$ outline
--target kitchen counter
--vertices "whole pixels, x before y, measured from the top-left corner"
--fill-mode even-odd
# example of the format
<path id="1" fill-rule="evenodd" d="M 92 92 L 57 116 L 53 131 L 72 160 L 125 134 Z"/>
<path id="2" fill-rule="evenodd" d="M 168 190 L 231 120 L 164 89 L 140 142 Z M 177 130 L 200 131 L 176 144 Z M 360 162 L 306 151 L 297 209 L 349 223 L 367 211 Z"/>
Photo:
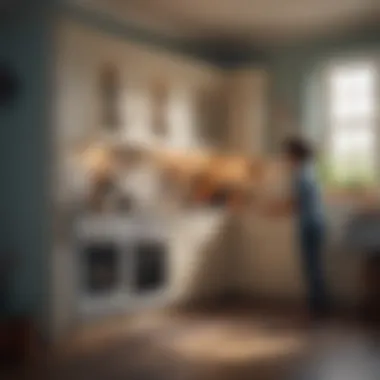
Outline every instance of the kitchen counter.
<path id="1" fill-rule="evenodd" d="M 174 213 L 164 213 L 160 214 L 156 213 L 148 214 L 120 214 L 116 213 L 94 214 L 85 214 L 77 218 L 74 224 L 74 231 L 76 236 L 87 235 L 111 236 L 116 235 L 145 235 L 149 234 L 158 235 L 167 238 L 174 238 L 177 234 L 185 231 L 193 235 L 201 234 L 205 233 L 220 221 L 224 219 L 226 213 L 222 211 L 210 209 L 197 208 L 193 209 Z"/>

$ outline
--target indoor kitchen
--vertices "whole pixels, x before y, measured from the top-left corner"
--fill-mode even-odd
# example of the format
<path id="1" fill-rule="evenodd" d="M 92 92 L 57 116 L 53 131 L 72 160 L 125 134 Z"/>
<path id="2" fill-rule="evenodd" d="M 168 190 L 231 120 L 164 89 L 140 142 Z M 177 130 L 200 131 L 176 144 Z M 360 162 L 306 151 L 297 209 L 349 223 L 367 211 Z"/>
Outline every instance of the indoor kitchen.
<path id="1" fill-rule="evenodd" d="M 380 230 L 378 157 L 379 131 L 377 96 L 380 87 L 379 32 L 380 8 L 370 0 L 340 0 L 336 3 L 289 0 L 280 5 L 275 0 L 210 0 L 38 1 L 34 6 L 23 0 L 0 7 L 0 170 L 5 182 L 1 190 L 0 323 L 0 355 L 9 379 L 27 375 L 32 378 L 167 379 L 273 379 L 292 378 L 325 380 L 338 379 L 350 370 L 354 379 L 378 379 L 380 351 L 373 343 L 379 317 Z M 296 216 L 291 213 L 276 217 L 260 212 L 262 205 L 292 198 L 292 177 L 282 151 L 283 141 L 297 135 L 314 145 L 328 232 L 322 258 L 323 272 L 331 303 L 330 316 L 316 323 L 308 314 L 307 301 L 308 293 L 300 260 Z"/>

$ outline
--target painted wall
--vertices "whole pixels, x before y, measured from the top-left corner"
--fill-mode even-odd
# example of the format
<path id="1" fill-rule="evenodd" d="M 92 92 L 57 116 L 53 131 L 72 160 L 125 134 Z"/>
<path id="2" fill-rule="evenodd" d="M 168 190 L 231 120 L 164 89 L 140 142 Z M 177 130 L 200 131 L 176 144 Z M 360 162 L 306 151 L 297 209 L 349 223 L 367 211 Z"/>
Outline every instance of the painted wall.
<path id="1" fill-rule="evenodd" d="M 7 62 L 15 69 L 20 81 L 20 93 L 14 104 L 0 109 L 0 152 L 2 186 L 0 199 L 1 249 L 11 251 L 16 260 L 15 270 L 12 274 L 10 301 L 7 312 L 31 312 L 41 323 L 46 311 L 47 288 L 47 255 L 49 242 L 48 203 L 47 183 L 48 177 L 48 143 L 49 129 L 47 109 L 48 90 L 49 28 L 49 9 L 43 1 L 30 7 L 26 3 L 22 10 L 16 9 L 0 22 L 0 60 Z"/>

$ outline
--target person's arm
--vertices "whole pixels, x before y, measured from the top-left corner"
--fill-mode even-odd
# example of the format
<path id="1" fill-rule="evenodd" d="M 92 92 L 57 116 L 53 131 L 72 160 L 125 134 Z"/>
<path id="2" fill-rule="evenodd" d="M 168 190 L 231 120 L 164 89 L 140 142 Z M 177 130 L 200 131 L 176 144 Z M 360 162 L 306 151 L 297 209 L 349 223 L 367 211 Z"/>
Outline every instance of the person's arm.
<path id="1" fill-rule="evenodd" d="M 279 201 L 273 201 L 263 204 L 261 208 L 262 213 L 268 216 L 283 217 L 291 215 L 296 211 L 296 204 L 294 200 L 294 199 L 289 198 Z"/>
<path id="2" fill-rule="evenodd" d="M 270 216 L 277 217 L 284 217 L 289 216 L 297 212 L 304 199 L 308 192 L 308 185 L 306 181 L 301 177 L 297 178 L 295 183 L 293 195 L 288 197 L 284 199 L 264 202 L 262 209 L 263 214 Z"/>

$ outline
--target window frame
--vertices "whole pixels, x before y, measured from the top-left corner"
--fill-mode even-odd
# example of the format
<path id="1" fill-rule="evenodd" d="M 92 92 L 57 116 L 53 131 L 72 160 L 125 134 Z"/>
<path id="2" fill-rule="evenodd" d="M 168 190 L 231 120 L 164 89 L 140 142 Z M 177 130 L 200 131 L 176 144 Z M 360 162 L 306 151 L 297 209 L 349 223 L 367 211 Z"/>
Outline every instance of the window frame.
<path id="1" fill-rule="evenodd" d="M 323 117 L 319 120 L 323 126 L 320 136 L 321 141 L 321 152 L 322 160 L 328 161 L 331 153 L 331 144 L 333 123 L 332 118 L 333 113 L 331 107 L 332 107 L 331 100 L 330 82 L 333 71 L 340 67 L 354 67 L 369 63 L 374 66 L 375 72 L 375 87 L 374 91 L 375 101 L 375 105 L 380 103 L 380 61 L 379 57 L 373 54 L 366 54 L 359 56 L 348 56 L 331 59 L 320 68 L 318 77 L 321 82 L 321 90 L 319 93 L 319 107 Z M 380 130 L 379 115 L 380 107 L 375 106 L 375 111 L 373 116 L 373 124 L 375 141 L 373 154 L 374 158 L 374 165 L 375 177 L 373 181 L 373 185 L 359 185 L 367 192 L 378 188 L 380 184 L 380 175 L 379 177 L 380 161 L 379 149 L 380 147 Z M 345 192 L 352 192 L 348 185 L 341 185 L 325 178 L 323 182 L 324 188 L 332 191 L 341 190 Z M 323 162 L 318 162 L 323 166 Z"/>

